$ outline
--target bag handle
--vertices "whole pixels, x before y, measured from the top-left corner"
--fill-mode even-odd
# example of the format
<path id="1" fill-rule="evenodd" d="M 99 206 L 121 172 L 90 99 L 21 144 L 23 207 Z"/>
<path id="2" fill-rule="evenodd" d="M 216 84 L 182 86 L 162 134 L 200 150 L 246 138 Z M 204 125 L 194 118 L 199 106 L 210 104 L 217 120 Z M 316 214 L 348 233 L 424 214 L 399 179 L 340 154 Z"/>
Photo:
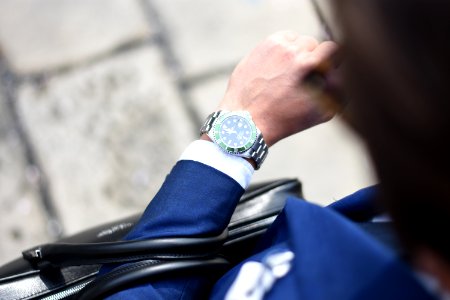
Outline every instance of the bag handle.
<path id="1" fill-rule="evenodd" d="M 53 243 L 41 245 L 22 252 L 23 257 L 33 265 L 36 269 L 43 269 L 50 266 L 67 266 L 97 264 L 130 262 L 132 261 L 150 259 L 167 259 L 199 258 L 213 255 L 221 248 L 228 235 L 228 231 L 226 230 L 220 234 L 212 237 L 186 237 L 164 238 L 130 241 L 109 242 L 101 243 L 70 244 L 64 243 Z"/>
<path id="2" fill-rule="evenodd" d="M 214 257 L 212 258 L 192 260 L 166 261 L 161 262 L 151 260 L 136 262 L 130 265 L 126 265 L 115 269 L 109 273 L 97 278 L 82 289 L 77 299 L 81 300 L 102 299 L 116 292 L 141 283 L 144 283 L 156 278 L 159 280 L 163 277 L 167 277 L 179 276 L 183 274 L 195 272 L 207 272 L 210 274 L 214 271 L 221 270 L 225 271 L 230 265 L 228 261 L 220 257 Z"/>

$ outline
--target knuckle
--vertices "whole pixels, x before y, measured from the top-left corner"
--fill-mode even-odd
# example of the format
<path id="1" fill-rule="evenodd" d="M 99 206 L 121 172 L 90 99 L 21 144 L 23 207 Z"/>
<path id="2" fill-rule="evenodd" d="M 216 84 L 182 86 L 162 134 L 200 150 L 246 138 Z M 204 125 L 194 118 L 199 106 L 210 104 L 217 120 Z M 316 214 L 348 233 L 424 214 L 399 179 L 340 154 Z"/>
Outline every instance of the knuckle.
<path id="1" fill-rule="evenodd" d="M 311 51 L 314 49 L 319 45 L 319 43 L 317 39 L 313 37 L 309 36 L 302 36 L 299 40 L 299 45 L 300 43 L 303 49 Z"/>
<path id="2" fill-rule="evenodd" d="M 306 54 L 301 56 L 300 59 L 297 60 L 297 63 L 301 68 L 306 69 L 311 69 L 315 67 L 320 64 L 320 59 L 316 56 L 310 53 L 308 53 Z"/>
<path id="3" fill-rule="evenodd" d="M 338 49 L 339 47 L 337 43 L 333 41 L 323 41 L 321 44 L 325 47 L 334 49 Z"/>

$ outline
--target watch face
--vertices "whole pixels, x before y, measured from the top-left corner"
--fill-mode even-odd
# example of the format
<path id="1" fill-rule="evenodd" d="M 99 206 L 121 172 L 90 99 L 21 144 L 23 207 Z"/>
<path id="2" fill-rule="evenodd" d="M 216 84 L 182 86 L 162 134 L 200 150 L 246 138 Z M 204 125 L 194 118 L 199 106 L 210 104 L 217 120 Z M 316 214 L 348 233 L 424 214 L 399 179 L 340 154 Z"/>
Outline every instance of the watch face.
<path id="1" fill-rule="evenodd" d="M 225 115 L 219 119 L 215 126 L 215 136 L 216 140 L 220 147 L 229 152 L 234 153 L 242 153 L 249 149 L 253 144 L 255 140 L 256 136 L 256 131 L 255 126 L 251 120 L 240 115 L 236 114 L 231 114 L 229 115 Z"/>

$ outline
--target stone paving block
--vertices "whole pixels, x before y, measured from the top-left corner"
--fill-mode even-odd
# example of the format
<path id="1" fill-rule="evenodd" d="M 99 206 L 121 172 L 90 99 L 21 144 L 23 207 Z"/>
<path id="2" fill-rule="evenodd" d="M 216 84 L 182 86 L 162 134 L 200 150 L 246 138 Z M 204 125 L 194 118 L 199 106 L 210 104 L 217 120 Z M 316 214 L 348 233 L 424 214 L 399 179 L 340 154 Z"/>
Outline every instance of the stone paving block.
<path id="1" fill-rule="evenodd" d="M 372 168 L 361 141 L 343 125 L 339 119 L 335 118 L 334 120 L 303 132 L 280 142 L 272 147 L 264 164 L 260 170 L 255 173 L 254 182 L 280 178 L 291 177 L 299 178 L 303 182 L 305 195 L 308 200 L 324 205 L 330 203 L 363 187 L 373 184 L 375 180 L 373 175 Z M 213 111 L 226 90 L 228 76 L 223 75 L 204 82 L 193 87 L 190 92 L 194 107 L 200 115 L 205 117 Z"/>
<path id="2" fill-rule="evenodd" d="M 50 181 L 52 193 L 68 233 L 142 211 L 153 196 L 187 144 L 195 138 L 196 132 L 185 115 L 173 82 L 167 73 L 159 53 L 155 47 L 148 46 L 112 57 L 93 65 L 53 77 L 40 86 L 26 84 L 21 87 L 19 100 L 20 110 Z"/>
<path id="3" fill-rule="evenodd" d="M 0 5 L 0 48 L 15 71 L 22 73 L 33 73 L 61 67 L 82 61 L 104 53 L 125 43 L 144 38 L 149 35 L 150 31 L 139 5 L 135 0 L 45 0 L 38 1 L 30 0 L 1 0 Z"/>
<path id="4" fill-rule="evenodd" d="M 1 238 L 0 247 L 0 265 L 8 261 L 21 255 L 21 251 L 36 244 L 48 241 L 49 237 L 47 234 L 45 216 L 40 205 L 40 199 L 32 180 L 32 170 L 28 167 L 25 159 L 23 147 L 13 126 L 12 120 L 0 87 L 0 234 Z"/>
<path id="5" fill-rule="evenodd" d="M 256 173 L 254 180 L 261 180 L 280 177 L 295 177 L 300 179 L 303 183 L 305 199 L 323 205 L 329 204 L 364 187 L 375 184 L 376 180 L 373 174 L 372 166 L 365 149 L 360 140 L 344 126 L 344 124 L 337 118 L 329 122 L 298 134 L 273 146 L 270 150 L 270 157 L 262 168 L 260 173 Z"/>
<path id="6" fill-rule="evenodd" d="M 234 64 L 238 61 L 260 41 L 268 35 L 280 30 L 293 29 L 303 34 L 309 34 L 315 36 L 321 36 L 322 31 L 311 4 L 309 0 L 198 0 L 194 1 L 188 0 L 146 0 L 153 3 L 160 15 L 162 21 L 168 30 L 170 40 L 176 55 L 183 65 L 185 71 L 188 76 Z"/>
<path id="7" fill-rule="evenodd" d="M 198 116 L 202 118 L 203 121 L 207 116 L 216 109 L 218 104 L 221 100 L 225 93 L 227 86 L 230 74 L 223 74 L 209 79 L 192 86 L 189 90 L 191 104 L 196 111 Z"/>

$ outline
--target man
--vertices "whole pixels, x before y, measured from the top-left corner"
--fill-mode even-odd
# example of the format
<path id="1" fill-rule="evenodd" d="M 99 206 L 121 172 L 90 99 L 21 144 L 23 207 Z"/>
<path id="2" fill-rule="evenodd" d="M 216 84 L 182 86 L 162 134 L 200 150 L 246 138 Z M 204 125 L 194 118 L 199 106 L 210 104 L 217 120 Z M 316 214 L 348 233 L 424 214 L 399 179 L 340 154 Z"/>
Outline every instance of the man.
<path id="1" fill-rule="evenodd" d="M 445 132 L 448 127 L 448 97 L 441 101 L 445 85 L 439 76 L 448 65 L 448 42 L 436 53 L 442 64 L 433 64 L 433 55 L 424 60 L 425 47 L 407 54 L 402 51 L 422 40 L 436 43 L 438 35 L 419 31 L 410 36 L 402 35 L 407 25 L 414 25 L 418 11 L 425 25 L 438 22 L 448 30 L 448 5 L 441 1 L 433 1 L 433 7 L 416 0 L 399 5 L 390 1 L 341 1 L 337 6 L 345 38 L 346 61 L 343 74 L 345 98 L 349 101 L 343 115 L 365 139 L 373 156 L 381 182 L 381 191 L 371 188 L 360 191 L 327 208 L 288 198 L 287 205 L 265 237 L 261 247 L 250 257 L 230 271 L 216 283 L 210 292 L 206 278 L 195 276 L 148 283 L 116 294 L 110 299 L 200 299 L 208 296 L 214 299 L 430 299 L 445 298 L 450 287 L 448 241 L 441 225 L 449 219 L 448 174 L 436 171 L 448 166 L 441 136 L 432 134 Z M 211 115 L 202 130 L 202 137 L 188 147 L 127 239 L 137 239 L 178 236 L 202 236 L 219 234 L 227 225 L 238 200 L 248 185 L 255 168 L 259 168 L 268 152 L 267 148 L 284 138 L 330 119 L 335 112 L 321 106 L 320 102 L 302 83 L 317 67 L 321 67 L 338 49 L 334 42 L 319 43 L 313 38 L 300 36 L 294 32 L 286 31 L 271 35 L 241 61 L 232 74 L 227 90 L 215 113 Z M 376 197 L 382 199 L 397 223 L 400 236 L 411 259 L 406 263 L 374 239 L 363 232 L 352 219 L 351 210 L 359 206 L 363 212 Z M 329 66 L 322 71 L 324 85 L 321 94 L 330 100 L 342 95 L 330 75 L 335 71 Z M 249 146 L 250 157 L 227 153 Z M 421 183 L 411 164 L 427 171 Z M 424 69 L 433 80 L 416 80 Z M 430 81 L 434 88 L 427 98 L 423 97 Z M 370 222 L 375 215 L 363 214 L 364 220 Z M 256 142 L 248 146 L 247 141 L 255 137 Z M 427 190 L 434 197 L 424 199 Z M 417 218 L 422 210 L 424 223 Z M 440 159 L 444 167 L 433 162 Z M 412 60 L 402 60 L 406 56 Z"/>

